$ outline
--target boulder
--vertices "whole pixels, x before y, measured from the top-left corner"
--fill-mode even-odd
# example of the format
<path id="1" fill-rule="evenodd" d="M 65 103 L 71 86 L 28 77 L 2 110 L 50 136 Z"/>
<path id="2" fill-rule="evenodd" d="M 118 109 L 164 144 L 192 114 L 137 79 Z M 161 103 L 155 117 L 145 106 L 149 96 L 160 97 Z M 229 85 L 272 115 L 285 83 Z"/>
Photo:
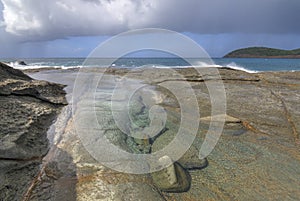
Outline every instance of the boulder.
<path id="1" fill-rule="evenodd" d="M 26 61 L 19 60 L 15 62 L 17 63 L 15 64 L 25 66 L 28 65 L 24 62 Z"/>
<path id="2" fill-rule="evenodd" d="M 191 179 L 189 174 L 179 163 L 175 162 L 166 168 L 156 172 L 151 173 L 151 176 L 155 185 L 161 190 L 167 192 L 177 192 L 175 193 L 181 192 L 185 192 L 189 190 L 191 183 Z"/>

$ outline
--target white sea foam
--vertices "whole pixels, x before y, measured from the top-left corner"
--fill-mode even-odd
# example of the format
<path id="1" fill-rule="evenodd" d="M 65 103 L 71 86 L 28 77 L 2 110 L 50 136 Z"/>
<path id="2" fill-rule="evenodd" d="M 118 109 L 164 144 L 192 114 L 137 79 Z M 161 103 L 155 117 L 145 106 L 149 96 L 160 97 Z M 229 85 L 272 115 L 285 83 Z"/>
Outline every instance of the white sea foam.
<path id="1" fill-rule="evenodd" d="M 241 66 L 238 66 L 236 63 L 232 62 L 228 64 L 223 65 L 213 64 L 208 64 L 204 62 L 198 62 L 197 65 L 199 67 L 209 67 L 224 68 L 224 67 L 228 68 L 242 71 L 250 73 L 256 73 L 259 71 L 255 71 L 247 69 Z"/>
<path id="2" fill-rule="evenodd" d="M 247 69 L 241 66 L 236 65 L 234 62 L 225 65 L 209 64 L 208 64 L 204 62 L 199 62 L 195 65 L 197 66 L 164 66 L 154 65 L 151 67 L 158 68 L 189 68 L 193 67 L 206 68 L 224 68 L 224 67 L 236 70 L 238 70 L 250 73 L 258 73 L 258 71 L 255 71 Z"/>
<path id="3" fill-rule="evenodd" d="M 232 69 L 244 71 L 250 73 L 258 73 L 258 71 L 255 71 L 247 69 L 243 67 L 237 65 L 233 62 L 229 64 L 224 67 L 227 67 Z"/>
<path id="4" fill-rule="evenodd" d="M 212 68 L 210 67 L 220 68 L 225 67 L 237 70 L 244 71 L 250 73 L 256 73 L 259 71 L 255 71 L 247 69 L 241 66 L 238 66 L 236 63 L 232 62 L 228 64 L 220 65 L 208 62 L 207 62 L 200 61 L 195 64 L 195 66 L 168 66 L 153 64 L 149 64 L 141 66 L 136 66 L 128 67 L 124 65 L 124 64 L 119 67 L 124 68 L 131 68 L 133 69 L 138 68 L 136 69 L 145 68 L 189 68 L 193 67 L 206 68 Z M 27 65 L 21 65 L 17 62 L 11 62 L 7 64 L 16 69 L 24 70 L 31 69 L 43 69 L 47 68 L 60 69 L 67 69 L 80 68 L 84 67 L 81 65 L 75 66 L 73 66 L 55 65 L 54 63 L 44 62 L 40 62 L 30 63 Z M 118 68 L 116 64 L 112 64 L 111 67 L 115 67 Z M 97 67 L 95 66 L 90 66 L 93 67 Z M 87 66 L 83 66 L 85 67 L 87 67 Z"/>
<path id="5" fill-rule="evenodd" d="M 43 69 L 47 68 L 60 69 L 66 69 L 81 68 L 82 66 L 54 66 L 44 65 L 41 63 L 37 63 L 26 65 L 19 65 L 18 63 L 14 62 L 9 62 L 11 63 L 6 63 L 10 66 L 16 69 L 22 70 L 35 69 Z"/>

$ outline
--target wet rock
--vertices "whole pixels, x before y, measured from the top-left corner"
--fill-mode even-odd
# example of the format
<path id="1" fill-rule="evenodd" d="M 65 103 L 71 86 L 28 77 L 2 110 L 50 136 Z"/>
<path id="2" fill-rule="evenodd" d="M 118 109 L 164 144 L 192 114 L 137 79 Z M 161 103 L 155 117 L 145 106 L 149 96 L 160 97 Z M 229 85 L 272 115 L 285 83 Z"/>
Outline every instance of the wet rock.
<path id="1" fill-rule="evenodd" d="M 17 63 L 15 64 L 25 66 L 28 65 L 24 62 L 26 61 L 19 60 L 15 62 Z"/>

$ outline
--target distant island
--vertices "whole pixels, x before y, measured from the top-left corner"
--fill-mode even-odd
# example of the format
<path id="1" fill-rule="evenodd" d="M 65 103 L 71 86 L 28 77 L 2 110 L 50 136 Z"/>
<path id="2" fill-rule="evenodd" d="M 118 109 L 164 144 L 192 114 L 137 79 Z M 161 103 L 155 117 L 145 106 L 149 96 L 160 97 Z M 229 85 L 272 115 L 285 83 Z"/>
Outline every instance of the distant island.
<path id="1" fill-rule="evenodd" d="M 233 51 L 225 55 L 224 58 L 300 58 L 300 49 L 288 50 L 277 49 L 273 48 L 261 47 L 247 47 L 249 48 L 244 48 Z"/>

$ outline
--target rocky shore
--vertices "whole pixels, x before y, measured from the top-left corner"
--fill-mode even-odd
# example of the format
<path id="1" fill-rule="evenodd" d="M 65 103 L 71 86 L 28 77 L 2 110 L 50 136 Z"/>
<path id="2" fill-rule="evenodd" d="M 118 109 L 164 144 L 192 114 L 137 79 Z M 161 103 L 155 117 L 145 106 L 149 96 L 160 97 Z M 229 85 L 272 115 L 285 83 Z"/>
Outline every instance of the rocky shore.
<path id="1" fill-rule="evenodd" d="M 65 97 L 64 86 L 43 81 L 38 81 L 34 80 L 20 71 L 11 68 L 4 64 L 0 63 L 0 153 L 0 200 L 22 200 L 26 194 L 31 184 L 40 171 L 40 167 L 43 158 L 47 153 L 49 149 L 49 143 L 47 137 L 47 131 L 56 118 L 63 106 L 67 104 Z"/>
<path id="2" fill-rule="evenodd" d="M 30 74 L 33 78 L 69 85 L 66 89 L 68 101 L 74 103 L 63 109 L 50 133 L 51 148 L 50 152 L 45 132 L 65 103 L 63 86 L 41 81 L 35 81 L 22 73 L 1 65 L 1 77 L 1 105 L 4 109 L 1 125 L 1 177 L 0 200 L 138 200 L 297 200 L 300 196 L 300 169 L 300 123 L 300 72 L 270 72 L 254 74 L 224 68 L 219 70 L 220 76 L 204 71 L 201 75 L 193 68 L 171 71 L 164 69 L 139 69 L 131 71 L 127 69 L 108 69 L 100 84 L 95 75 L 104 73 L 102 68 L 81 72 L 87 79 L 79 80 L 76 71 L 60 70 L 41 71 Z M 174 139 L 179 128 L 181 117 L 180 103 L 170 91 L 158 85 L 170 83 L 174 86 L 190 86 L 194 91 L 200 113 L 198 131 L 190 148 L 173 164 L 157 172 L 139 175 L 119 172 L 105 166 L 97 160 L 103 156 L 107 164 L 119 165 L 117 158 L 105 158 L 110 152 L 94 153 L 102 149 L 90 150 L 104 137 L 117 147 L 129 153 L 142 154 L 155 153 L 167 146 Z M 212 102 L 206 82 L 222 81 L 226 94 L 226 112 L 224 116 L 224 129 L 213 152 L 206 158 L 199 160 L 199 150 L 215 117 L 211 113 Z M 114 121 L 113 113 L 121 116 L 122 105 L 128 100 L 127 94 L 135 85 L 143 84 L 143 88 L 130 95 L 130 107 L 131 122 L 122 129 Z M 162 118 L 149 118 L 151 111 L 150 106 L 155 103 L 163 108 L 160 117 L 167 115 L 167 122 Z M 125 77 L 129 84 L 114 97 L 114 88 L 118 82 L 123 82 Z M 185 87 L 176 87 L 178 94 L 189 94 Z M 31 115 L 40 115 L 34 127 L 27 127 L 35 120 Z M 173 160 L 172 156 L 161 157 L 161 163 Z M 15 110 L 20 106 L 27 108 L 19 114 Z M 194 105 L 187 104 L 186 111 L 194 110 Z M 20 127 L 16 119 L 27 122 L 20 124 L 27 126 Z M 158 129 L 150 130 L 145 129 L 150 125 Z M 14 104 L 7 104 L 9 99 L 14 99 Z M 145 134 L 150 135 L 141 139 L 137 137 Z M 187 125 L 186 133 L 193 125 Z M 112 112 L 112 101 L 116 106 Z M 72 90 L 74 85 L 81 88 Z M 187 98 L 187 103 L 191 103 L 191 99 Z M 125 134 L 126 130 L 131 134 Z M 95 89 L 90 88 L 95 85 Z"/>

